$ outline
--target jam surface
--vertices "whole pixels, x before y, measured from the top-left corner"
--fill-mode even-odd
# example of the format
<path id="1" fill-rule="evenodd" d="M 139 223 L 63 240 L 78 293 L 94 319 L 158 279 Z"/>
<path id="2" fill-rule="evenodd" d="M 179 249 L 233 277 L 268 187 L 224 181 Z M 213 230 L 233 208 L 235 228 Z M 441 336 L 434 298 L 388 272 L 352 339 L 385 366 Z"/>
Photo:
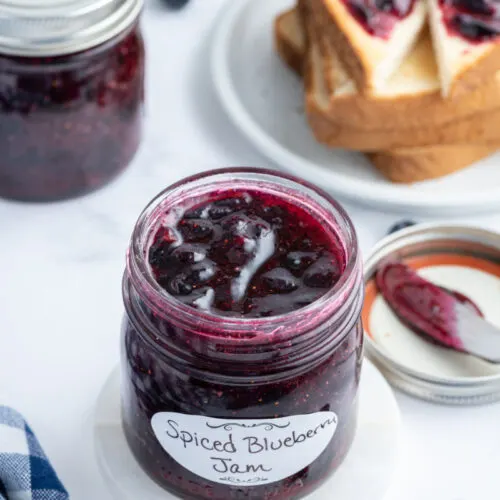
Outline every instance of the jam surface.
<path id="1" fill-rule="evenodd" d="M 141 34 L 137 26 L 116 39 L 81 53 L 57 57 L 17 57 L 0 55 L 0 149 L 2 153 L 0 160 L 0 196 L 23 201 L 50 201 L 74 197 L 101 187 L 120 173 L 128 164 L 137 150 L 141 135 L 144 92 L 144 48 Z"/>
<path id="2" fill-rule="evenodd" d="M 475 42 L 479 43 L 494 40 L 500 33 L 500 6 L 498 2 L 494 0 L 439 0 L 443 16 L 443 19 L 450 33 L 459 35 L 470 42 Z"/>
<path id="3" fill-rule="evenodd" d="M 307 306 L 319 298 L 335 285 L 345 268 L 345 258 L 338 242 L 325 229 L 320 222 L 302 208 L 274 195 L 249 191 L 224 192 L 207 202 L 201 203 L 185 212 L 179 220 L 158 230 L 149 251 L 149 263 L 156 279 L 166 292 L 192 307 L 225 316 L 261 317 L 276 316 Z"/>
<path id="4" fill-rule="evenodd" d="M 456 332 L 456 323 L 454 309 L 454 305 L 457 301 L 467 306 L 475 313 L 482 316 L 482 312 L 475 303 L 463 294 L 437 286 L 421 277 L 404 263 L 388 261 L 377 270 L 376 281 L 377 287 L 390 307 L 399 319 L 414 332 L 427 340 L 445 347 L 461 351 L 463 346 Z"/>
<path id="5" fill-rule="evenodd" d="M 344 0 L 345 3 L 351 14 L 364 28 L 370 35 L 376 36 L 385 39 L 389 37 L 396 23 L 408 16 L 411 12 L 415 4 L 415 0 Z"/>

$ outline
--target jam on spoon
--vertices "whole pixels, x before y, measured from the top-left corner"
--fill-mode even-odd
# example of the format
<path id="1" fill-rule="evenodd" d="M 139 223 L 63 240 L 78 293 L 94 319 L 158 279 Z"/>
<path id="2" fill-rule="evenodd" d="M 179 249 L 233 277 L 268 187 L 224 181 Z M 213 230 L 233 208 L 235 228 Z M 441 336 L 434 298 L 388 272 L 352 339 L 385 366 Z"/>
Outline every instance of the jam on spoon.
<path id="1" fill-rule="evenodd" d="M 480 309 L 469 298 L 462 294 L 442 288 L 424 279 L 402 262 L 396 261 L 386 261 L 378 270 L 376 276 L 376 284 L 382 295 L 394 313 L 407 327 L 427 340 L 442 346 L 461 351 L 463 346 L 457 334 L 457 327 L 454 309 L 454 303 L 459 302 L 465 305 L 478 315 L 482 316 Z"/>

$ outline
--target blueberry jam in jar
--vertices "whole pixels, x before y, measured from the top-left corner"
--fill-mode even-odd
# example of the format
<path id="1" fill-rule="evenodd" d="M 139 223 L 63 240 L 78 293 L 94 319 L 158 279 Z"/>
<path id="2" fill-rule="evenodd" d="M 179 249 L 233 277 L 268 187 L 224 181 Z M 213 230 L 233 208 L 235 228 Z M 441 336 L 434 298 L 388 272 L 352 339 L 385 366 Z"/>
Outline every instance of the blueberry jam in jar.
<path id="1" fill-rule="evenodd" d="M 0 197 L 23 201 L 52 201 L 71 198 L 90 192 L 106 184 L 124 170 L 135 155 L 141 139 L 144 95 L 144 46 L 139 21 L 143 0 L 69 0 L 65 2 L 50 0 L 38 7 L 23 2 L 0 0 L 0 139 Z"/>
<path id="2" fill-rule="evenodd" d="M 123 325 L 122 356 L 122 410 L 124 431 L 133 455 L 155 482 L 184 499 L 298 499 L 314 490 L 339 467 L 350 448 L 356 430 L 358 389 L 362 356 L 363 336 L 360 316 L 363 297 L 362 268 L 355 231 L 348 216 L 336 202 L 320 190 L 298 179 L 260 169 L 228 169 L 209 172 L 181 181 L 160 194 L 141 215 L 133 233 L 123 285 L 126 313 Z"/>

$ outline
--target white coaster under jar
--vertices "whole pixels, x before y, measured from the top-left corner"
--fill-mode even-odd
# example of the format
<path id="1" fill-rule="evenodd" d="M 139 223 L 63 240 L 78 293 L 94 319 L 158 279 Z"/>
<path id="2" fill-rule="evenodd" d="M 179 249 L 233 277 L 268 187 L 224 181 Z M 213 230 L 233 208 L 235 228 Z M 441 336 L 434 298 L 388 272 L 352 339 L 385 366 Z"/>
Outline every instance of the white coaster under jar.
<path id="1" fill-rule="evenodd" d="M 368 497 L 372 500 L 382 500 L 390 486 L 397 462 L 399 447 L 400 421 L 400 413 L 392 391 L 378 370 L 369 361 L 365 360 L 361 378 L 359 426 L 352 448 L 345 461 L 334 475 L 316 491 L 305 498 L 309 500 L 331 500 L 334 493 L 336 500 L 357 500 Z M 173 500 L 177 498 L 156 485 L 138 465 L 129 449 L 121 426 L 120 403 L 120 381 L 119 370 L 115 369 L 104 385 L 96 406 L 94 425 L 95 446 L 99 467 L 115 499 L 122 500 Z"/>

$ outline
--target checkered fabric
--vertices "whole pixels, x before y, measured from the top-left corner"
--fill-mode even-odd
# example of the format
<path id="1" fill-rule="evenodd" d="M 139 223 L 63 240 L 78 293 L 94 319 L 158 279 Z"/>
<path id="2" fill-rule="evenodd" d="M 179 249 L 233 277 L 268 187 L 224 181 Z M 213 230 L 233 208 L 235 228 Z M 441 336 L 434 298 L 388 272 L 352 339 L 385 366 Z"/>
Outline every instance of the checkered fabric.
<path id="1" fill-rule="evenodd" d="M 69 496 L 57 476 L 30 427 L 19 413 L 5 406 L 0 406 L 0 500 L 68 500 Z"/>

